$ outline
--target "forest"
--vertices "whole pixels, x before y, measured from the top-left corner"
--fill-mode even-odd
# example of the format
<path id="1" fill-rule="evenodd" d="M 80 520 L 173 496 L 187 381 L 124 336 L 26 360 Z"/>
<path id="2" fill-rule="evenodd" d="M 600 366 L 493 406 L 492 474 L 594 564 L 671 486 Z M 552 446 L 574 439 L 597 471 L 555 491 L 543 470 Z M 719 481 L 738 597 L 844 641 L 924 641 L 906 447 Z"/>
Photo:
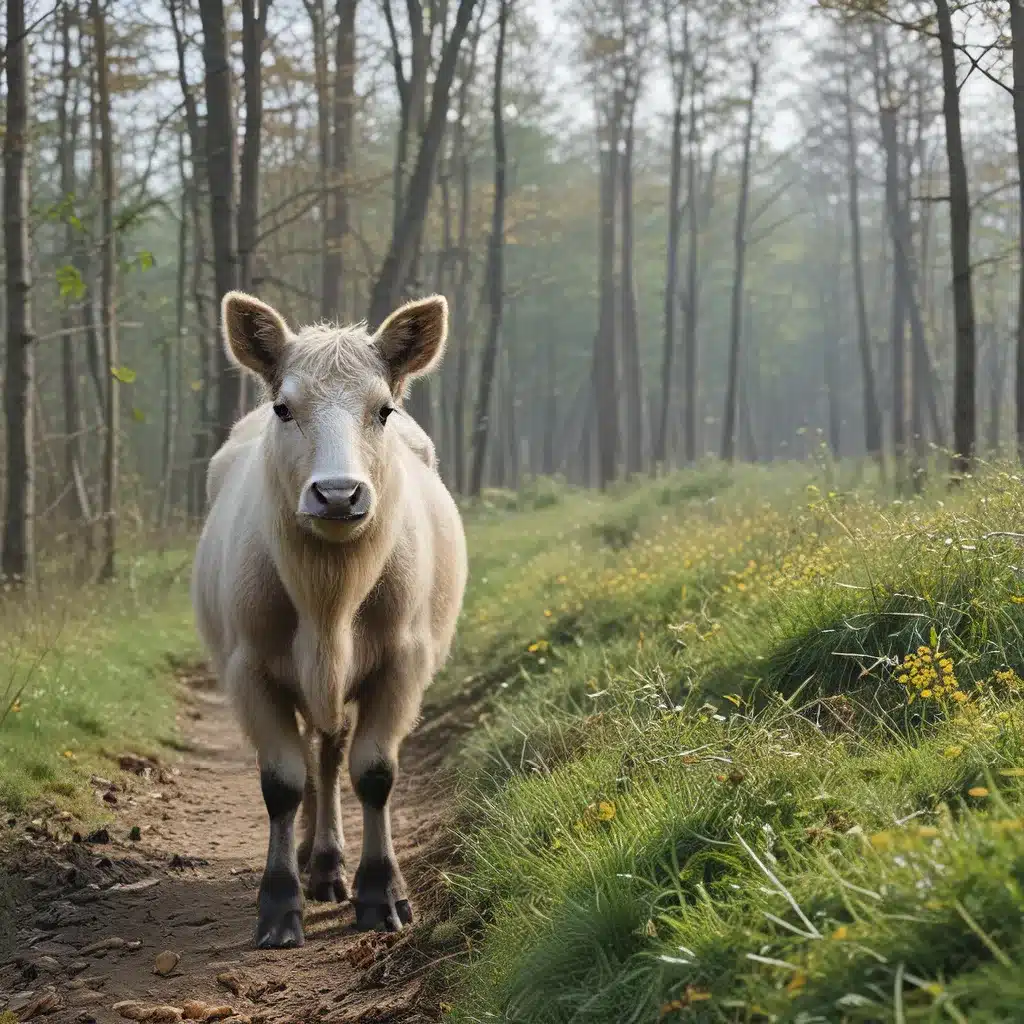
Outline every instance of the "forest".
<path id="1" fill-rule="evenodd" d="M 295 325 L 322 319 L 377 324 L 400 299 L 441 291 L 453 306 L 452 340 L 441 376 L 413 389 L 408 408 L 435 440 L 445 481 L 460 495 L 556 474 L 586 487 L 703 461 L 873 458 L 900 488 L 915 487 L 938 452 L 954 457 L 954 473 L 1024 440 L 1024 330 L 1018 316 L 1023 106 L 1012 77 L 1024 43 L 1013 4 L 894 5 L 835 0 L 819 6 L 619 0 L 402 3 L 310 0 L 90 2 L 6 4 L 5 85 L 4 575 L 27 579 L 41 558 L 70 542 L 80 572 L 113 575 L 119 536 L 193 523 L 202 515 L 204 465 L 239 413 L 260 398 L 225 357 L 217 327 L 219 297 L 236 285 L 273 303 Z"/>
<path id="2" fill-rule="evenodd" d="M 817 1024 L 997 1024 L 1021 1018 L 1024 953 L 1024 203 L 1024 6 L 987 0 L 0 0 L 3 246 L 0 597 L 0 1024 L 226 1020 L 242 1024 Z"/>

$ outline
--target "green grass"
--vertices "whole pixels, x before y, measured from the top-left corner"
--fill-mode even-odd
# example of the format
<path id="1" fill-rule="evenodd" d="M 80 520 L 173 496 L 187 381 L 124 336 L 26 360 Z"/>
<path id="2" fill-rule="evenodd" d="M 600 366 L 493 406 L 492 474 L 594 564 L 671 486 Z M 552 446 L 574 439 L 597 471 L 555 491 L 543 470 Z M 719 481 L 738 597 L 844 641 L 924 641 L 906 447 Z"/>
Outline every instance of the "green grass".
<path id="1" fill-rule="evenodd" d="M 170 658 L 191 658 L 198 652 L 188 595 L 189 551 L 176 548 L 163 554 L 123 555 L 122 576 L 114 584 L 79 586 L 62 591 L 50 582 L 39 592 L 9 593 L 0 605 L 0 805 L 8 814 L 67 810 L 85 823 L 102 816 L 102 807 L 92 798 L 88 782 L 91 772 L 110 777 L 117 767 L 107 758 L 128 750 L 154 754 L 175 738 Z"/>
<path id="2" fill-rule="evenodd" d="M 469 511 L 471 582 L 457 650 L 432 699 L 444 703 L 468 691 L 488 696 L 484 718 L 455 755 L 462 771 L 461 860 L 449 880 L 473 953 L 456 978 L 453 1021 L 582 1022 L 673 1021 L 1003 1021 L 1017 1018 L 1024 993 L 1024 713 L 1024 554 L 1015 533 L 1024 519 L 1020 479 L 992 468 L 959 490 L 894 502 L 863 482 L 857 495 L 810 467 L 724 471 L 713 467 L 601 497 L 551 488 L 541 507 L 508 501 Z M 939 679 L 957 682 L 945 697 L 903 660 L 924 646 Z"/>

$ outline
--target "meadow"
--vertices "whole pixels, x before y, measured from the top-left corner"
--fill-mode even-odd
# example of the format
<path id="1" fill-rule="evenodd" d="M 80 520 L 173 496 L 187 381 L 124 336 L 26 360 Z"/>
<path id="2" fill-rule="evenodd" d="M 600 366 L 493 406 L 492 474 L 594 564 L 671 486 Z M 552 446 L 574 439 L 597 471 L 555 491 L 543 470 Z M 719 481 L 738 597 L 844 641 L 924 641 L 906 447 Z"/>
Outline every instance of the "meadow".
<path id="1" fill-rule="evenodd" d="M 474 513 L 472 582 L 456 658 L 440 687 L 485 688 L 490 697 L 483 719 L 454 758 L 466 781 L 460 807 L 460 858 L 448 878 L 472 955 L 456 973 L 449 1017 L 458 1022 L 823 1021 L 1007 1021 L 1024 1005 L 1024 822 L 1020 804 L 1024 789 L 1022 495 L 1019 476 L 992 466 L 959 488 L 895 500 L 867 479 L 843 484 L 841 474 L 807 467 L 725 469 L 714 467 L 598 496 L 541 487 Z"/>
<path id="2" fill-rule="evenodd" d="M 479 719 L 448 753 L 457 779 L 455 855 L 446 872 L 451 917 L 434 928 L 465 951 L 445 963 L 442 1010 L 451 1022 L 838 1021 L 1007 1021 L 1024 1005 L 1024 638 L 1024 493 L 1016 471 L 987 466 L 961 486 L 896 499 L 869 476 L 809 463 L 776 467 L 706 467 L 597 494 L 538 479 L 517 493 L 491 492 L 465 512 L 471 552 L 471 579 L 453 660 L 430 692 L 428 709 L 470 703 Z M 63 812 L 85 822 L 105 816 L 88 783 L 121 749 L 155 753 L 181 745 L 174 721 L 173 664 L 198 656 L 187 593 L 189 550 L 184 544 L 157 554 L 138 549 L 117 586 L 62 589 L 51 580 L 33 597 L 8 598 L 1 609 L 0 803 L 12 819 Z"/>

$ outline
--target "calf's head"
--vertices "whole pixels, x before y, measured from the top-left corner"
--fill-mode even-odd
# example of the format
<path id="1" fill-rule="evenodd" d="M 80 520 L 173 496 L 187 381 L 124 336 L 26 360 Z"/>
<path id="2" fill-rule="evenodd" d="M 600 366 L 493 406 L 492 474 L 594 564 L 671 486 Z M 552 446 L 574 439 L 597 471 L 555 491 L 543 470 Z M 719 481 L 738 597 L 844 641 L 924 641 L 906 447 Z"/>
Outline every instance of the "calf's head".
<path id="1" fill-rule="evenodd" d="M 439 295 L 406 304 L 390 315 L 372 336 L 362 325 L 342 328 L 334 325 L 311 326 L 292 332 L 276 309 L 242 292 L 229 292 L 222 301 L 222 322 L 225 341 L 232 358 L 265 381 L 276 413 L 270 425 L 266 451 L 270 469 L 301 524 L 324 539 L 339 541 L 356 538 L 379 512 L 390 459 L 394 457 L 394 428 L 388 429 L 388 419 L 403 396 L 407 381 L 430 371 L 441 358 L 447 335 L 447 302 Z"/>

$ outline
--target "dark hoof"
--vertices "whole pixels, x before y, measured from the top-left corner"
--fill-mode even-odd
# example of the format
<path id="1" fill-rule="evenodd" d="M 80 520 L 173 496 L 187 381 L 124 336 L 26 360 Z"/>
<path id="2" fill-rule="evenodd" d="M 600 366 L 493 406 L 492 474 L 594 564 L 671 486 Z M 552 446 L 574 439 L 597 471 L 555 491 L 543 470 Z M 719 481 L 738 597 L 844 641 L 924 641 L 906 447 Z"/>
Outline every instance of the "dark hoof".
<path id="1" fill-rule="evenodd" d="M 384 930 L 390 932 L 400 932 L 404 926 L 413 924 L 413 914 L 411 906 L 407 899 L 374 903 L 363 902 L 356 898 L 352 900 L 356 914 L 356 927 L 359 931 Z"/>
<path id="2" fill-rule="evenodd" d="M 361 931 L 383 929 L 393 932 L 401 931 L 403 926 L 413 924 L 413 912 L 409 901 L 405 895 L 405 885 L 397 865 L 387 860 L 378 859 L 360 864 L 355 880 L 355 894 L 352 899 L 356 917 L 356 928 Z"/>
<path id="3" fill-rule="evenodd" d="M 264 916 L 261 912 L 256 934 L 256 949 L 285 949 L 301 947 L 305 944 L 301 911 L 292 910 L 279 917 L 273 917 L 269 912 Z"/>
<path id="4" fill-rule="evenodd" d="M 350 894 L 344 871 L 344 860 L 340 851 L 322 851 L 313 856 L 310 871 L 310 880 L 307 889 L 307 893 L 314 901 L 342 903 L 349 900 Z"/>
<path id="5" fill-rule="evenodd" d="M 264 874 L 260 888 L 258 902 L 258 922 L 256 932 L 256 947 L 260 949 L 293 948 L 304 946 L 304 936 L 302 924 L 302 899 L 298 876 L 285 872 L 272 871 Z"/>

